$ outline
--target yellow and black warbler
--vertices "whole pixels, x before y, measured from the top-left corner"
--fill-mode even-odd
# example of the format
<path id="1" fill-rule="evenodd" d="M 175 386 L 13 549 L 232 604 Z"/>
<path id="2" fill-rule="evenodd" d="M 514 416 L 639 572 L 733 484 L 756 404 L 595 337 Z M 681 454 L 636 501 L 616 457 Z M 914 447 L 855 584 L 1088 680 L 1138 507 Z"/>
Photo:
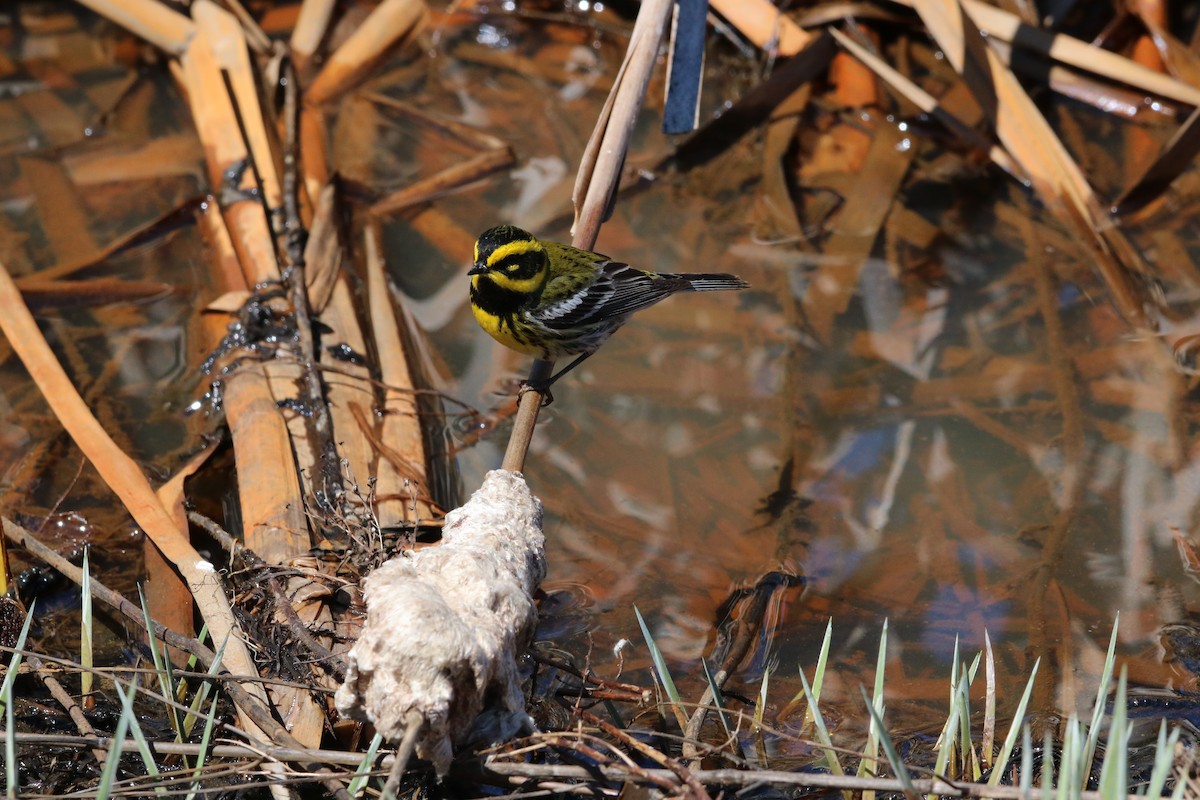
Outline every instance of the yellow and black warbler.
<path id="1" fill-rule="evenodd" d="M 748 283 L 730 274 L 671 274 L 643 271 L 593 252 L 537 238 L 521 228 L 505 225 L 486 230 L 475 243 L 470 295 L 474 316 L 482 328 L 500 343 L 516 351 L 547 360 L 573 355 L 578 357 L 539 388 L 544 389 L 591 354 L 633 313 L 678 292 L 747 289 Z"/>

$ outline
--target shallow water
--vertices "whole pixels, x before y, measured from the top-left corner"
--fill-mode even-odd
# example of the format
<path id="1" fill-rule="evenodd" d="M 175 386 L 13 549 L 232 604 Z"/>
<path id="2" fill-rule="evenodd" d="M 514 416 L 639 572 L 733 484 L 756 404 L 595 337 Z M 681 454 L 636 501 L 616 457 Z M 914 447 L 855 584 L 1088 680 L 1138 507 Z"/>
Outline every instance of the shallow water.
<path id="1" fill-rule="evenodd" d="M 535 439 L 526 475 L 545 504 L 550 573 L 544 589 L 566 597 L 543 631 L 564 648 L 592 652 L 593 669 L 649 683 L 649 660 L 633 610 L 641 611 L 686 697 L 698 698 L 704 684 L 699 658 L 713 660 L 726 599 L 769 577 L 766 624 L 729 693 L 753 698 L 771 668 L 770 711 L 777 714 L 799 689 L 796 670 L 811 671 L 825 626 L 834 620 L 827 714 L 851 732 L 862 728 L 860 685 L 871 685 L 880 630 L 889 621 L 888 714 L 900 730 L 925 731 L 941 723 L 955 643 L 969 659 L 989 636 L 995 649 L 1003 719 L 1036 659 L 1042 661 L 1032 711 L 1044 715 L 1088 708 L 1115 616 L 1121 613 L 1119 651 L 1136 685 L 1194 688 L 1186 640 L 1163 665 L 1158 626 L 1186 618 L 1197 597 L 1172 536 L 1192 534 L 1200 492 L 1192 385 L 1162 340 L 1131 332 L 1084 251 L 1009 178 L 961 158 L 889 100 L 862 113 L 813 100 L 800 112 L 799 147 L 778 149 L 756 131 L 703 166 L 680 172 L 658 166 L 677 144 L 656 131 L 663 75 L 658 73 L 629 160 L 630 178 L 596 247 L 628 262 L 662 271 L 729 271 L 751 282 L 749 291 L 677 297 L 639 315 L 594 357 L 558 384 Z M 466 305 L 466 267 L 474 234 L 501 221 L 567 241 L 573 173 L 624 47 L 624 22 L 610 15 L 527 17 L 498 12 L 440 18 L 426 46 L 387 63 L 371 90 L 485 131 L 513 147 L 516 165 L 470 187 L 385 219 L 384 236 L 393 278 L 427 341 L 424 363 L 441 388 L 497 424 L 477 440 L 479 416 L 451 420 L 461 485 L 468 493 L 499 460 L 508 435 L 503 411 L 528 360 L 500 349 L 477 328 Z M 41 313 L 76 381 L 149 472 L 163 475 L 196 446 L 207 423 L 180 411 L 201 392 L 197 302 L 209 299 L 202 244 L 188 226 L 97 268 L 97 273 L 163 281 L 182 290 L 138 304 Z M 195 165 L 164 178 L 86 182 L 76 170 L 152 119 L 156 136 L 193 149 L 184 108 L 163 76 L 137 77 L 98 49 L 95 66 L 74 65 L 113 110 L 101 137 L 84 138 L 81 127 L 101 113 L 90 99 L 31 139 L 27 98 L 54 91 L 43 73 L 56 62 L 29 57 L 9 80 L 0 167 L 10 177 L 0 202 L 5 264 L 16 275 L 77 257 L 46 224 L 65 213 L 28 172 L 46 162 L 88 188 L 79 216 L 100 243 L 165 213 L 201 189 L 198 151 L 171 163 Z M 114 588 L 131 590 L 139 546 L 97 480 L 55 427 L 4 345 L 0 479 L 5 505 L 70 548 L 90 539 Z M 381 191 L 401 186 L 473 150 L 361 94 L 342 105 L 331 151 L 344 177 Z M 1133 232 L 1158 268 L 1166 299 L 1185 311 L 1196 299 L 1191 255 L 1196 245 L 1192 173 L 1162 209 Z M 1090 141 L 1126 148 L 1131 128 L 1061 99 L 1052 108 L 1070 146 L 1099 164 L 1111 162 Z M 747 86 L 756 67 L 717 42 L 710 56 L 704 119 Z M 762 175 L 780 166 L 799 216 L 788 216 Z M 1150 142 L 1164 138 L 1169 121 L 1150 118 L 1131 130 Z M 28 30 L 11 45 L 31 49 Z"/>

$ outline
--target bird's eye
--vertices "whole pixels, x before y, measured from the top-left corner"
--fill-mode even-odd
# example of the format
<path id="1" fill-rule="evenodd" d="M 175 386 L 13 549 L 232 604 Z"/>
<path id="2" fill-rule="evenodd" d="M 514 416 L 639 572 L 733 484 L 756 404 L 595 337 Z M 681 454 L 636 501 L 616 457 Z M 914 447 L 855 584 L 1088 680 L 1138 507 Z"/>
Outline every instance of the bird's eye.
<path id="1" fill-rule="evenodd" d="M 514 264 L 509 264 L 505 266 L 505 271 L 509 273 L 514 273 L 518 271 L 520 267 L 520 264 L 512 263 Z"/>

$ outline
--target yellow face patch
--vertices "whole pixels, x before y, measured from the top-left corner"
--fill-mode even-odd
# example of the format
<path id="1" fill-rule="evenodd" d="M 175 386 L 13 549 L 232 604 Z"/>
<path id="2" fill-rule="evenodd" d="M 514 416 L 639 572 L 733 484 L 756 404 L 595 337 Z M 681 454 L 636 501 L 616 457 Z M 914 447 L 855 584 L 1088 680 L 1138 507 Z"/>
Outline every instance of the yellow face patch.
<path id="1" fill-rule="evenodd" d="M 526 278 L 515 279 L 508 276 L 501 271 L 494 271 L 488 274 L 488 278 L 499 287 L 516 293 L 531 293 L 537 291 L 541 286 L 545 277 L 545 270 L 536 275 Z"/>
<path id="2" fill-rule="evenodd" d="M 531 252 L 541 252 L 543 248 L 537 240 L 517 240 L 499 246 L 488 255 L 487 266 L 493 269 L 497 263 L 510 256 L 521 255 Z M 478 260 L 477 244 L 476 246 L 476 260 Z"/>

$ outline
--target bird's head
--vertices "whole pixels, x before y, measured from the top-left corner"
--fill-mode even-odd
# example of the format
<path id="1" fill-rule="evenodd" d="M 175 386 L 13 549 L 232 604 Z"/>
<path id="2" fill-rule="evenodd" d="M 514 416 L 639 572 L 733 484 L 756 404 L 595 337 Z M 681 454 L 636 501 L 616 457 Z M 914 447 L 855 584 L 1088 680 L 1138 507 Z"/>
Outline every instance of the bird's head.
<path id="1" fill-rule="evenodd" d="M 542 243 L 528 231 L 512 226 L 504 225 L 489 229 L 479 236 L 474 248 L 474 262 L 468 274 L 472 276 L 472 281 L 489 280 L 500 287 L 515 292 L 535 292 L 545 283 L 549 272 L 549 262 Z"/>

